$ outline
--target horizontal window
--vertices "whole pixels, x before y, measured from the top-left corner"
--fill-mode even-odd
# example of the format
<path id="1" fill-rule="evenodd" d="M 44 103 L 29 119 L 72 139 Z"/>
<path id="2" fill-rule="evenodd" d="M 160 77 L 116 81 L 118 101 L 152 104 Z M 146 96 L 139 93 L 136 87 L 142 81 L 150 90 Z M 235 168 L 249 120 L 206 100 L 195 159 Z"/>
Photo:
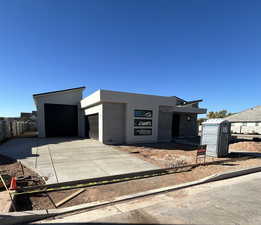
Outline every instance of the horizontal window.
<path id="1" fill-rule="evenodd" d="M 135 136 L 144 135 L 152 135 L 152 129 L 147 129 L 149 128 L 145 129 L 141 129 L 135 128 L 134 130 L 134 134 Z"/>
<path id="2" fill-rule="evenodd" d="M 134 126 L 152 126 L 152 120 L 150 119 L 135 119 L 134 122 Z"/>
<path id="3" fill-rule="evenodd" d="M 152 110 L 134 110 L 134 116 L 137 117 L 142 117 L 151 118 L 152 116 Z"/>

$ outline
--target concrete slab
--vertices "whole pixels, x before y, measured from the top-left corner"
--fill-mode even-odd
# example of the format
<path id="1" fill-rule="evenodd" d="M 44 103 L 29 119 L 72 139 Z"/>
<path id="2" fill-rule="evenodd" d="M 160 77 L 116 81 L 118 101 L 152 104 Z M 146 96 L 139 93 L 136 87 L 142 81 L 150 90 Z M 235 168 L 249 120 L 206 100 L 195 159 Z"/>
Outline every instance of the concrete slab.
<path id="1" fill-rule="evenodd" d="M 13 158 L 19 160 L 31 169 L 48 178 L 47 184 L 83 179 L 99 177 L 147 170 L 158 169 L 158 167 L 135 157 L 127 153 L 117 150 L 110 146 L 105 145 L 97 141 L 88 139 L 62 138 L 17 138 L 0 145 L 0 154 L 2 154 Z"/>

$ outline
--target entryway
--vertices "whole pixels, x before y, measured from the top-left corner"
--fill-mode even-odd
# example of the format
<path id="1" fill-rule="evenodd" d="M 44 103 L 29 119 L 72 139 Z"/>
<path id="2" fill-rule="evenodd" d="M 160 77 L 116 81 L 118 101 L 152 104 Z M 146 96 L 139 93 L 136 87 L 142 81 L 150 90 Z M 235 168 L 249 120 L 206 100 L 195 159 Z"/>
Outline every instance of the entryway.
<path id="1" fill-rule="evenodd" d="M 45 122 L 45 127 L 46 137 L 67 137 L 78 136 L 78 112 L 77 105 L 73 105 L 53 104 L 44 104 Z"/>
<path id="2" fill-rule="evenodd" d="M 174 138 L 179 136 L 180 124 L 180 115 L 178 114 L 173 114 L 172 119 L 172 137 Z"/>

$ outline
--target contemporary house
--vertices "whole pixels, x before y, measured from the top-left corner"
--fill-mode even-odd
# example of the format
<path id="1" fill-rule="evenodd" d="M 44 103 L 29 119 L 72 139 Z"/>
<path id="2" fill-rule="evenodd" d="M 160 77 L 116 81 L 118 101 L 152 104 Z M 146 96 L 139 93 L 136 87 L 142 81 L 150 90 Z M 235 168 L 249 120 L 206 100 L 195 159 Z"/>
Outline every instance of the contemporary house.
<path id="1" fill-rule="evenodd" d="M 38 94 L 33 95 L 37 110 L 39 137 L 72 136 L 77 136 L 96 139 L 105 144 L 138 143 L 165 141 L 170 141 L 176 137 L 186 137 L 197 136 L 198 132 L 197 121 L 197 114 L 202 114 L 206 113 L 206 109 L 199 108 L 199 103 L 203 100 L 186 101 L 175 96 L 170 97 L 111 91 L 107 90 L 99 90 L 88 96 L 82 99 L 82 94 L 84 87 L 70 89 Z"/>
<path id="2" fill-rule="evenodd" d="M 232 133 L 245 134 L 261 134 L 261 106 L 257 106 L 252 108 L 251 108 L 238 113 L 230 116 L 226 118 L 231 124 L 231 131 Z"/>

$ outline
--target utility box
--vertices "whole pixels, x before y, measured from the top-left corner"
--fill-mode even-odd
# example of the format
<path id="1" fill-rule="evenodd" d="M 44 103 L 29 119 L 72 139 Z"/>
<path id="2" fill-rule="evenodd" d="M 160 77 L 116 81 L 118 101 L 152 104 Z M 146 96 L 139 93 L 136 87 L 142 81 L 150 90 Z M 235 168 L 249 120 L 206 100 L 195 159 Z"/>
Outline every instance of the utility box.
<path id="1" fill-rule="evenodd" d="M 202 123 L 201 145 L 207 145 L 206 152 L 207 156 L 218 157 L 224 157 L 228 155 L 229 144 L 230 132 L 230 122 L 224 119 L 210 119 Z"/>

